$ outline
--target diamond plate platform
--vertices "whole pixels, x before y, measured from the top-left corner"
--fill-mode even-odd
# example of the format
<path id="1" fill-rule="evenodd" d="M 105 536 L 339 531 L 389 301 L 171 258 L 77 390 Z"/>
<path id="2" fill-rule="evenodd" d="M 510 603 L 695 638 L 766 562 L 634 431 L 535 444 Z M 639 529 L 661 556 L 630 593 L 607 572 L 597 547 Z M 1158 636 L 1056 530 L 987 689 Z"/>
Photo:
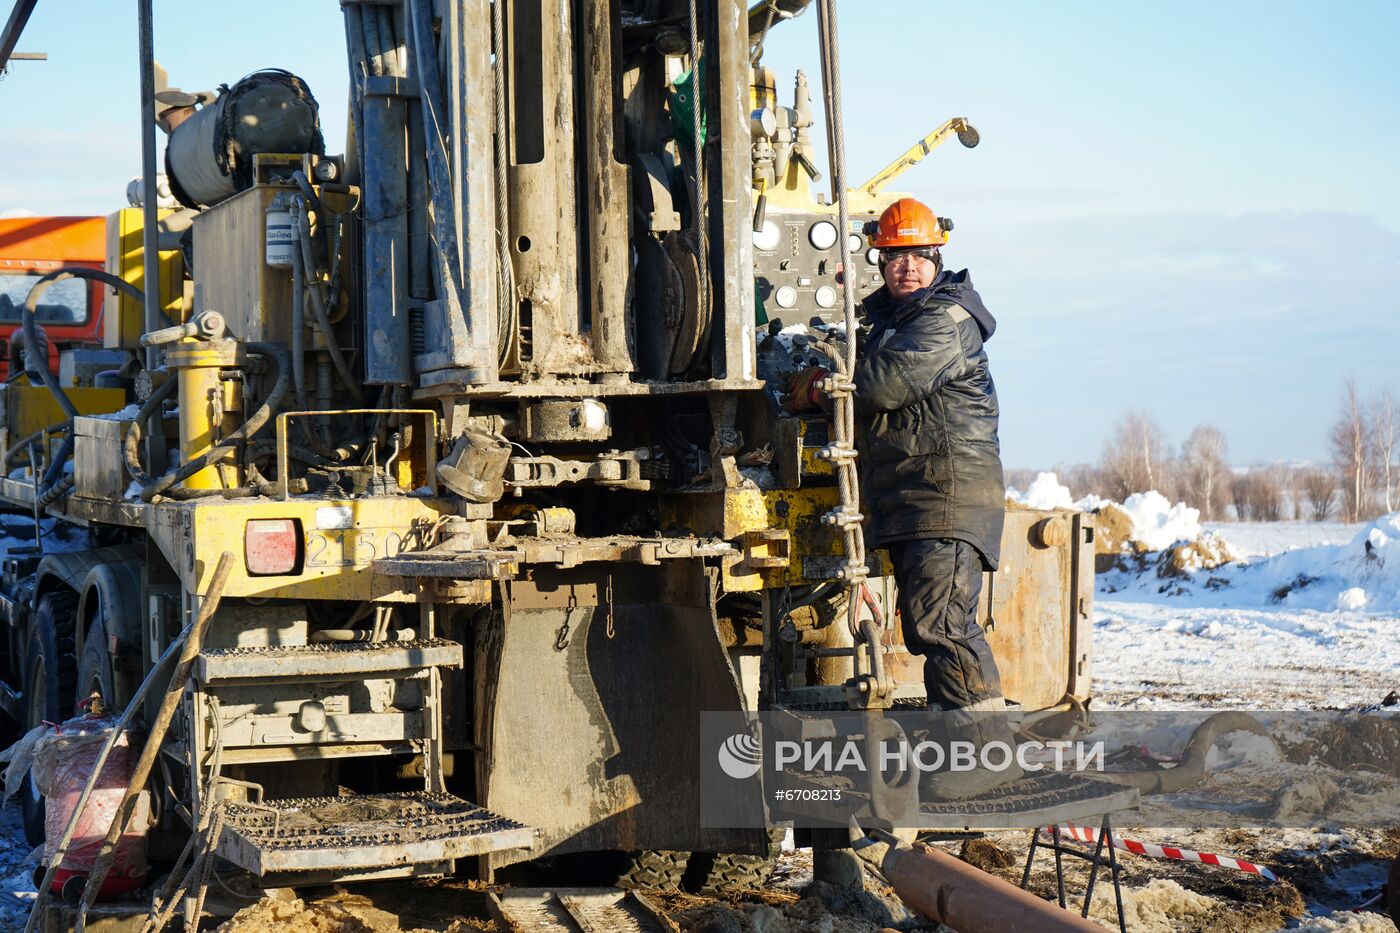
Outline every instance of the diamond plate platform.
<path id="1" fill-rule="evenodd" d="M 529 848 L 534 840 L 532 829 L 449 794 L 424 792 L 276 800 L 261 804 L 227 804 L 225 827 L 218 845 L 218 855 L 259 876 L 272 872 L 355 871 L 436 862 L 512 849 Z"/>
<path id="2" fill-rule="evenodd" d="M 511 933 L 671 933 L 678 929 L 644 895 L 615 888 L 579 888 L 529 889 L 521 888 L 490 895 L 489 906 L 498 926 Z"/>

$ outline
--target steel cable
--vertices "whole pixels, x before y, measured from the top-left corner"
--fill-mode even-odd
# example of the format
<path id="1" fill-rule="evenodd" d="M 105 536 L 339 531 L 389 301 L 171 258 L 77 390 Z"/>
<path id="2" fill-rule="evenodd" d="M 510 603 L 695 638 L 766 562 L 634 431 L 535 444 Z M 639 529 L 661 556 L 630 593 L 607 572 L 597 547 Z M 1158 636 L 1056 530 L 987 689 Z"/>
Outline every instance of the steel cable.
<path id="1" fill-rule="evenodd" d="M 889 685 L 883 665 L 877 631 L 862 626 L 860 589 L 869 574 L 859 497 L 859 479 L 855 446 L 854 376 L 857 354 L 854 278 L 849 274 L 851 259 L 849 239 L 850 215 L 847 191 L 839 57 L 839 39 L 834 0 L 817 0 L 818 27 L 823 76 L 823 88 L 833 192 L 838 208 L 839 231 L 838 244 L 841 263 L 844 305 L 845 346 L 830 354 L 837 372 L 825 379 L 827 395 L 833 400 L 835 438 L 823 451 L 837 474 L 840 504 L 822 519 L 841 528 L 846 558 L 838 576 L 850 589 L 848 600 L 849 627 L 856 640 L 869 642 L 871 672 L 879 692 L 888 693 Z"/>

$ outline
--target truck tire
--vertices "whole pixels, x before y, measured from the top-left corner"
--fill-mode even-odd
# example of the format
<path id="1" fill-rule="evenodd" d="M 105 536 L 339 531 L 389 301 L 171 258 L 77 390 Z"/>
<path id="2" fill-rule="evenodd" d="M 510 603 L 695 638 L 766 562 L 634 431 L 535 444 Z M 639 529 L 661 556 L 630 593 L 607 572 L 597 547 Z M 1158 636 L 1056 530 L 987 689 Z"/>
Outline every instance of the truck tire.
<path id="1" fill-rule="evenodd" d="M 642 850 L 627 854 L 626 863 L 616 882 L 617 887 L 633 889 L 644 889 L 677 892 L 681 890 L 690 855 L 687 851 L 665 850 Z"/>
<path id="2" fill-rule="evenodd" d="M 108 650 L 108 639 L 105 624 L 105 615 L 100 607 L 84 639 L 83 650 L 78 660 L 74 701 L 75 707 L 95 692 L 99 693 L 109 710 L 118 708 L 112 660 Z"/>
<path id="3" fill-rule="evenodd" d="M 31 729 L 46 721 L 57 723 L 71 717 L 74 707 L 74 693 L 77 681 L 77 660 L 74 653 L 77 598 L 70 590 L 55 590 L 41 596 L 28 625 L 25 658 L 25 729 Z M 23 827 L 27 841 L 35 847 L 43 843 L 45 834 L 44 800 L 27 775 L 20 793 Z"/>
<path id="4" fill-rule="evenodd" d="M 684 889 L 689 892 L 710 896 L 725 895 L 765 887 L 770 883 L 785 834 L 785 829 L 775 828 L 769 832 L 769 850 L 765 855 L 696 852 L 691 856 L 684 880 Z"/>

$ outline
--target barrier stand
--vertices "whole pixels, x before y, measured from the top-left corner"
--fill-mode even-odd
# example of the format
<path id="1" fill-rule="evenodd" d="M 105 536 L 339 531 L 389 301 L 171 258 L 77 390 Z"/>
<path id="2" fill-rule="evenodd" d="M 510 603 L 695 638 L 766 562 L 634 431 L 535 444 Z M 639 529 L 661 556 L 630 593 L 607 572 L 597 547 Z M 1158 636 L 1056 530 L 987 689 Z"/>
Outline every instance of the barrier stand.
<path id="1" fill-rule="evenodd" d="M 1067 908 L 1064 873 L 1063 856 L 1067 855 L 1090 862 L 1090 875 L 1080 912 L 1082 917 L 1087 917 L 1100 866 L 1107 866 L 1113 887 L 1120 933 L 1127 933 L 1120 879 L 1121 867 L 1117 859 L 1109 815 L 1105 813 L 1098 833 L 1093 854 L 1062 845 L 1059 825 L 1046 828 L 1036 827 L 1032 832 L 1029 851 L 1020 886 L 1023 890 L 1028 888 L 1035 857 L 1039 848 L 1050 848 L 1054 854 L 1058 900 L 1060 907 Z M 1048 832 L 1050 839 L 1049 844 L 1041 841 L 1041 832 Z M 1105 843 L 1108 851 L 1107 858 L 1103 857 Z"/>

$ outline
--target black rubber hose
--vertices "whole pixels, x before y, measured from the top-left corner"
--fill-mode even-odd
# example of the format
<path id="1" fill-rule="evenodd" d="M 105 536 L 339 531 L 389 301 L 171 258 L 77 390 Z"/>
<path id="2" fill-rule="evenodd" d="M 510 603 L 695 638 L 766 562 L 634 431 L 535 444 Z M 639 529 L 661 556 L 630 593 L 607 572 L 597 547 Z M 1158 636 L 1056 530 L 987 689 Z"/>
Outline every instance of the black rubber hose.
<path id="1" fill-rule="evenodd" d="M 310 297 L 314 320 L 323 337 L 326 350 L 345 387 L 359 404 L 363 404 L 363 394 L 337 340 L 321 295 L 319 283 L 312 281 L 315 266 L 305 202 L 298 204 L 294 199 L 291 216 L 303 259 L 302 265 Z"/>
<path id="2" fill-rule="evenodd" d="M 66 476 L 51 488 L 44 491 L 36 501 L 36 507 L 40 510 L 46 509 L 48 505 L 70 492 L 74 486 L 74 477 Z"/>
<path id="3" fill-rule="evenodd" d="M 178 387 L 178 380 L 172 375 L 148 397 L 139 409 L 127 432 L 123 446 L 126 468 L 132 479 L 141 487 L 149 485 L 153 480 L 140 464 L 139 445 L 142 428 L 159 409 L 163 402 L 172 396 Z"/>
<path id="4" fill-rule="evenodd" d="M 127 293 L 137 301 L 144 302 L 143 292 L 117 276 L 99 270 L 80 268 L 71 268 L 51 272 L 40 278 L 30 290 L 23 306 L 21 326 L 26 347 L 37 348 L 48 344 L 41 344 L 36 331 L 35 314 L 39 299 L 53 283 L 70 278 L 92 279 L 109 285 Z M 41 358 L 35 350 L 30 350 L 42 381 L 69 418 L 76 417 L 79 413 L 50 370 L 46 352 Z"/>
<path id="5" fill-rule="evenodd" d="M 1223 712 L 1209 717 L 1195 729 L 1185 747 L 1182 760 L 1171 769 L 1121 772 L 1101 772 L 1095 776 L 1137 788 L 1143 794 L 1158 794 L 1175 793 L 1200 783 L 1204 779 L 1206 758 L 1212 746 L 1224 735 L 1237 731 L 1246 731 L 1269 738 L 1270 734 L 1254 717 L 1238 712 Z"/>
<path id="6" fill-rule="evenodd" d="M 264 427 L 282 401 L 290 385 L 291 358 L 287 350 L 278 344 L 254 342 L 246 345 L 249 351 L 275 360 L 278 371 L 277 379 L 261 406 L 238 428 L 225 437 L 219 444 L 180 467 L 177 471 L 163 475 L 142 489 L 141 498 L 147 502 L 210 465 L 235 452 L 238 445 L 244 443 Z"/>
<path id="7" fill-rule="evenodd" d="M 356 438 L 334 449 L 327 448 L 325 453 L 295 444 L 288 444 L 288 455 L 290 459 L 313 466 L 344 466 L 346 461 L 363 454 L 367 444 L 362 438 Z M 251 449 L 251 458 L 260 458 L 274 455 L 277 449 L 274 442 L 260 442 Z"/>
<path id="8" fill-rule="evenodd" d="M 28 446 L 40 440 L 47 434 L 70 431 L 73 423 L 71 419 L 34 432 L 10 444 L 4 459 L 4 464 L 8 465 L 27 450 Z"/>
<path id="9" fill-rule="evenodd" d="M 49 467 L 43 476 L 39 485 L 40 495 L 47 491 L 49 487 L 56 483 L 62 475 L 63 466 L 73 454 L 74 444 L 73 433 L 69 431 L 52 457 Z"/>

